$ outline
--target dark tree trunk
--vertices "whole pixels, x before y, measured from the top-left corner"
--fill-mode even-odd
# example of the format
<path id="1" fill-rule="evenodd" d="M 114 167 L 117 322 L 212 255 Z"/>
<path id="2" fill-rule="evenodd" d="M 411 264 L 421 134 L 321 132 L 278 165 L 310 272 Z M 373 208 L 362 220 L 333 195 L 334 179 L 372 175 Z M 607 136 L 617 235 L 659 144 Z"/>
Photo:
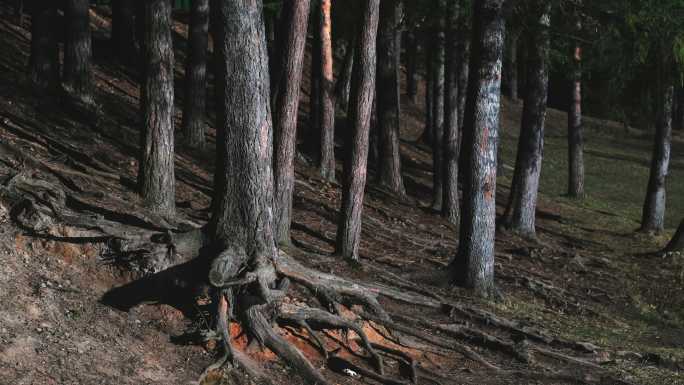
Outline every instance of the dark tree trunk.
<path id="1" fill-rule="evenodd" d="M 353 38 L 351 38 L 347 41 L 340 77 L 336 83 L 336 90 L 335 90 L 337 105 L 340 110 L 347 111 L 348 109 L 349 98 L 351 86 L 351 81 L 354 62 L 356 44 Z"/>
<path id="2" fill-rule="evenodd" d="M 459 135 L 459 123 L 458 100 L 459 87 L 458 80 L 458 62 L 461 56 L 459 49 L 457 30 L 459 15 L 459 2 L 451 0 L 448 5 L 447 14 L 445 73 L 445 117 L 443 143 L 443 190 L 442 215 L 451 223 L 457 225 L 460 219 L 458 188 Z"/>
<path id="3" fill-rule="evenodd" d="M 425 32 L 426 39 L 424 52 L 425 66 L 425 124 L 423 132 L 419 140 L 428 144 L 432 143 L 434 127 L 433 111 L 434 97 L 434 62 L 435 52 L 434 35 L 430 30 Z"/>
<path id="4" fill-rule="evenodd" d="M 283 56 L 278 78 L 279 88 L 275 105 L 275 177 L 276 239 L 281 244 L 290 244 L 290 229 L 294 183 L 294 160 L 296 149 L 296 136 L 300 87 L 310 4 L 309 0 L 286 0 L 283 5 L 284 17 L 287 21 L 287 27 L 281 40 Z"/>
<path id="5" fill-rule="evenodd" d="M 526 237 L 535 238 L 535 217 L 540 174 L 542 165 L 544 128 L 548 89 L 548 57 L 550 42 L 549 36 L 550 20 L 550 2 L 543 1 L 535 3 L 539 10 L 537 23 L 530 28 L 527 40 L 533 42 L 529 50 L 526 66 L 528 73 L 524 101 L 520 134 L 518 145 L 516 163 L 507 212 L 507 224 L 510 229 Z"/>
<path id="6" fill-rule="evenodd" d="M 684 130 L 684 87 L 678 85 L 675 90 L 675 104 L 673 107 L 673 130 L 677 130 L 679 131 Z"/>
<path id="7" fill-rule="evenodd" d="M 503 8 L 504 0 L 485 0 L 474 3 L 471 68 L 472 78 L 468 86 L 468 96 L 465 116 L 463 149 L 466 153 L 468 171 L 464 186 L 464 198 L 460 229 L 458 253 L 451 266 L 452 276 L 455 282 L 472 289 L 479 295 L 488 296 L 494 292 L 494 248 L 496 207 L 495 203 L 496 191 L 496 179 L 497 149 L 500 103 L 501 62 L 503 53 L 505 25 Z"/>
<path id="8" fill-rule="evenodd" d="M 569 170 L 568 195 L 573 198 L 580 198 L 584 196 L 584 169 L 583 146 L 583 132 L 581 107 L 582 101 L 582 71 L 581 67 L 582 51 L 580 46 L 577 43 L 573 51 L 573 62 L 574 66 L 572 74 L 571 87 L 571 99 L 568 112 L 568 166 Z"/>
<path id="9" fill-rule="evenodd" d="M 672 111 L 674 87 L 670 84 L 664 83 L 661 89 L 659 113 L 654 142 L 654 146 L 648 187 L 643 209 L 641 227 L 641 231 L 660 233 L 664 228 L 666 205 L 666 180 L 668 173 L 670 159 L 672 126 Z"/>
<path id="10" fill-rule="evenodd" d="M 310 82 L 309 115 L 309 129 L 311 133 L 310 137 L 318 137 L 321 131 L 321 82 L 322 72 L 321 54 L 320 56 L 322 42 L 321 31 L 321 16 L 319 11 L 312 13 L 313 36 L 311 52 Z M 316 146 L 320 143 L 308 143 Z"/>
<path id="11" fill-rule="evenodd" d="M 400 102 L 400 38 L 401 34 L 400 25 L 403 12 L 403 5 L 401 0 L 386 0 L 381 3 L 377 45 L 378 56 L 377 67 L 377 88 L 376 92 L 377 104 L 377 111 L 380 157 L 379 161 L 378 176 L 379 183 L 385 187 L 392 193 L 400 197 L 405 196 L 405 189 L 401 173 L 400 150 L 400 119 L 401 115 Z"/>
<path id="12" fill-rule="evenodd" d="M 343 185 L 342 202 L 337 233 L 336 250 L 339 255 L 354 260 L 359 260 L 358 251 L 361 233 L 361 217 L 366 179 L 370 120 L 375 88 L 376 62 L 376 41 L 379 13 L 379 0 L 368 0 L 363 3 L 363 20 L 359 30 L 357 41 L 356 56 L 353 74 L 349 114 L 349 124 L 346 156 Z"/>
<path id="13" fill-rule="evenodd" d="M 14 9 L 14 15 L 16 22 L 16 24 L 20 26 L 23 25 L 24 17 L 24 0 L 15 0 Z"/>
<path id="14" fill-rule="evenodd" d="M 73 96 L 84 103 L 89 104 L 95 103 L 93 102 L 91 78 L 92 77 L 91 62 L 92 53 L 91 48 L 91 37 L 89 17 L 89 0 L 68 0 L 66 3 L 66 14 L 67 32 L 65 45 L 63 77 L 65 89 Z"/>
<path id="15" fill-rule="evenodd" d="M 505 75 L 507 96 L 514 101 L 518 99 L 518 40 L 519 36 L 518 33 L 512 31 L 507 36 L 507 56 L 504 62 L 505 68 Z"/>
<path id="16" fill-rule="evenodd" d="M 145 1 L 141 0 L 138 6 L 133 0 L 112 0 L 112 19 L 111 42 L 114 58 L 127 64 L 132 64 L 136 63 L 136 32 L 140 23 L 144 20 L 144 16 L 138 13 L 138 23 L 136 23 L 136 6 L 142 7 Z M 144 31 L 138 31 L 143 33 L 138 36 L 143 40 Z M 140 47 L 142 53 L 144 48 Z"/>
<path id="17" fill-rule="evenodd" d="M 183 109 L 182 126 L 186 145 L 192 148 L 202 149 L 205 145 L 206 92 L 207 76 L 207 66 L 209 23 L 209 0 L 193 0 L 191 8 L 188 49 L 185 72 L 185 95 Z"/>
<path id="18" fill-rule="evenodd" d="M 669 252 L 680 251 L 684 251 L 684 220 L 682 220 L 679 225 L 675 233 L 670 241 L 664 250 L 664 251 Z"/>
<path id="19" fill-rule="evenodd" d="M 175 213 L 174 143 L 174 55 L 171 36 L 171 7 L 168 0 L 147 0 L 145 4 L 145 17 L 146 23 L 144 65 L 144 81 L 141 87 L 141 104 L 143 128 L 142 137 L 142 152 L 139 167 L 138 183 L 146 206 L 152 211 L 168 217 L 173 217 Z"/>
<path id="20" fill-rule="evenodd" d="M 56 2 L 50 1 L 45 2 L 36 2 L 33 6 L 31 24 L 31 53 L 29 61 L 29 70 L 31 82 L 36 90 L 40 92 L 48 91 L 53 92 L 59 88 L 59 53 L 55 23 L 57 18 L 57 6 Z"/>
<path id="21" fill-rule="evenodd" d="M 434 0 L 434 3 L 438 10 L 439 18 L 437 30 L 435 37 L 435 57 L 433 71 L 433 81 L 432 128 L 433 134 L 432 138 L 433 164 L 433 187 L 432 208 L 441 212 L 443 193 L 442 189 L 443 169 L 443 150 L 445 106 L 445 35 L 444 31 L 445 25 L 444 15 L 446 6 L 446 0 Z"/>
<path id="22" fill-rule="evenodd" d="M 321 45 L 320 43 L 321 77 L 320 81 L 321 89 L 320 95 L 321 99 L 320 103 L 321 109 L 321 124 L 319 166 L 320 175 L 325 179 L 331 181 L 335 180 L 334 134 L 335 128 L 335 96 L 333 66 L 332 31 L 331 6 L 331 0 L 320 0 L 320 27 Z"/>
<path id="23" fill-rule="evenodd" d="M 417 104 L 417 68 L 418 48 L 418 44 L 413 30 L 409 30 L 406 35 L 406 87 L 407 96 L 410 102 Z"/>
<path id="24" fill-rule="evenodd" d="M 458 95 L 459 125 L 459 129 L 462 131 L 464 123 L 464 117 L 466 106 L 468 82 L 469 78 L 470 45 L 470 35 L 469 28 L 465 27 L 463 28 L 459 28 L 459 52 L 462 54 L 458 64 L 458 87 L 459 91 Z"/>

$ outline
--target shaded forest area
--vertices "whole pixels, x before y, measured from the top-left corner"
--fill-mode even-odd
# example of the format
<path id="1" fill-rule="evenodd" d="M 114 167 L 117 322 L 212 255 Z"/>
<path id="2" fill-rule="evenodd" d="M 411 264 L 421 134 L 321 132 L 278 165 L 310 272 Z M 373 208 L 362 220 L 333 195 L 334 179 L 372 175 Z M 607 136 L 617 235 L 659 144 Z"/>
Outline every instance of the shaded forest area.
<path id="1" fill-rule="evenodd" d="M 193 0 L 182 10 L 166 0 L 96 2 L 69 0 L 60 2 L 0 1 L 0 384 L 684 384 L 684 148 L 681 73 L 681 2 L 608 2 L 594 7 L 581 1 L 495 0 L 344 0 Z"/>

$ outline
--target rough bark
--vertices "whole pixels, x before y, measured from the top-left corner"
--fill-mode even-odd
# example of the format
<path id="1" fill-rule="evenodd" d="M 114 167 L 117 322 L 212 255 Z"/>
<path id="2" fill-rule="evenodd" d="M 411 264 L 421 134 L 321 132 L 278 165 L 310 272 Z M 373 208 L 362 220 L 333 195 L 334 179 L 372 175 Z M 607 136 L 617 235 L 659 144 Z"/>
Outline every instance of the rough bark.
<path id="1" fill-rule="evenodd" d="M 458 99 L 459 90 L 458 77 L 458 64 L 460 57 L 457 30 L 459 15 L 459 5 L 458 0 L 452 0 L 448 2 L 447 15 L 447 25 L 445 39 L 446 52 L 445 63 L 445 82 L 446 86 L 444 98 L 445 110 L 443 145 L 443 187 L 442 216 L 451 223 L 457 225 L 460 219 L 460 212 L 458 190 L 459 131 L 459 122 Z"/>
<path id="2" fill-rule="evenodd" d="M 516 32 L 512 31 L 506 36 L 507 46 L 507 56 L 504 62 L 505 68 L 505 75 L 507 96 L 512 100 L 517 100 L 519 95 L 518 90 L 518 42 L 519 34 Z"/>
<path id="3" fill-rule="evenodd" d="M 141 85 L 142 139 L 141 147 L 142 151 L 139 166 L 138 182 L 145 205 L 153 212 L 172 218 L 175 213 L 174 141 L 174 54 L 171 36 L 171 6 L 167 0 L 150 0 L 145 2 L 145 17 L 146 21 L 144 63 L 144 80 Z"/>
<path id="4" fill-rule="evenodd" d="M 192 2 L 191 6 L 189 34 L 185 72 L 185 95 L 183 107 L 182 128 L 186 145 L 192 148 L 201 149 L 205 147 L 206 92 L 209 24 L 209 0 L 197 0 Z"/>
<path id="5" fill-rule="evenodd" d="M 379 0 L 368 0 L 363 3 L 363 20 L 360 26 L 357 41 L 357 53 L 355 61 L 352 82 L 352 87 L 348 119 L 349 123 L 346 157 L 344 167 L 342 202 L 336 239 L 336 252 L 343 257 L 355 260 L 359 259 L 358 251 L 361 233 L 361 217 L 367 171 L 367 163 L 370 120 L 375 88 L 376 62 L 376 41 L 379 13 Z"/>
<path id="6" fill-rule="evenodd" d="M 53 92 L 57 90 L 59 86 L 59 53 L 55 23 L 57 18 L 57 6 L 56 2 L 49 1 L 33 4 L 31 23 L 31 53 L 29 61 L 29 75 L 34 88 L 39 92 L 43 92 L 48 91 Z"/>
<path id="7" fill-rule="evenodd" d="M 378 182 L 398 197 L 405 197 L 405 189 L 401 172 L 400 147 L 400 123 L 401 111 L 400 82 L 401 20 L 403 12 L 403 4 L 401 0 L 389 0 L 381 3 L 380 10 L 380 18 L 378 30 L 377 49 L 378 53 L 377 62 L 377 88 L 376 92 L 379 146 Z"/>
<path id="8" fill-rule="evenodd" d="M 664 227 L 666 207 L 666 181 L 668 173 L 671 151 L 672 119 L 672 112 L 674 85 L 665 83 L 665 85 L 661 86 L 660 108 L 656 129 L 650 173 L 646 196 L 643 208 L 641 226 L 640 231 L 659 233 L 663 231 Z"/>
<path id="9" fill-rule="evenodd" d="M 443 159 L 444 119 L 445 102 L 444 98 L 445 92 L 445 24 L 444 15 L 446 8 L 446 0 L 434 0 L 434 5 L 438 10 L 438 17 L 437 30 L 435 34 L 435 58 L 433 64 L 433 79 L 432 128 L 433 136 L 431 140 L 433 156 L 433 171 L 432 208 L 441 212 L 443 193 L 442 189 L 443 177 Z"/>
<path id="10" fill-rule="evenodd" d="M 418 47 L 417 39 L 416 39 L 414 31 L 411 29 L 406 32 L 406 51 L 406 91 L 409 101 L 415 104 L 417 103 L 417 69 Z"/>
<path id="11" fill-rule="evenodd" d="M 146 1 L 140 0 L 139 6 L 132 0 L 112 0 L 112 18 L 111 43 L 114 59 L 119 60 L 127 64 L 131 64 L 135 63 L 136 53 L 136 31 L 141 23 L 146 18 L 138 12 L 136 16 L 136 7 L 142 8 L 142 4 Z M 144 41 L 144 31 L 137 31 L 141 33 L 137 36 Z M 144 47 L 140 47 L 142 53 Z"/>
<path id="12" fill-rule="evenodd" d="M 67 29 L 64 56 L 63 81 L 66 91 L 79 100 L 87 104 L 93 104 L 91 60 L 92 55 L 91 44 L 91 36 L 89 20 L 89 0 L 68 0 L 66 3 L 66 19 Z"/>
<path id="13" fill-rule="evenodd" d="M 321 119 L 319 167 L 320 175 L 325 179 L 331 181 L 335 181 L 334 127 L 335 125 L 335 91 L 333 68 L 332 30 L 331 7 L 331 0 L 320 0 L 320 26 L 321 45 L 320 43 L 321 76 L 320 82 L 321 90 L 320 95 Z"/>
<path id="14" fill-rule="evenodd" d="M 469 83 L 464 127 L 463 149 L 466 153 L 468 171 L 464 186 L 464 198 L 460 230 L 458 253 L 451 266 L 453 279 L 458 283 L 473 290 L 477 295 L 488 296 L 494 292 L 494 243 L 496 210 L 495 206 L 497 149 L 500 103 L 500 87 L 505 25 L 503 10 L 504 0 L 484 0 L 475 3 L 470 71 L 473 77 Z"/>
<path id="15" fill-rule="evenodd" d="M 568 111 L 568 169 L 569 173 L 568 188 L 568 196 L 575 198 L 580 198 L 584 196 L 584 181 L 583 132 L 581 107 L 582 101 L 582 71 L 581 67 L 582 53 L 582 49 L 579 44 L 576 44 L 573 50 L 573 67 L 571 83 L 571 99 Z"/>
<path id="16" fill-rule="evenodd" d="M 292 204 L 294 189 L 294 161 L 296 149 L 296 138 L 300 88 L 310 4 L 309 0 L 288 0 L 283 3 L 284 16 L 287 20 L 287 26 L 282 39 L 282 66 L 278 71 L 279 92 L 276 97 L 275 110 L 275 185 L 276 235 L 277 241 L 282 244 L 290 244 L 290 227 L 292 212 Z"/>
<path id="17" fill-rule="evenodd" d="M 537 198 L 543 153 L 543 141 L 548 89 L 548 58 L 550 43 L 549 33 L 551 3 L 545 1 L 534 4 L 540 12 L 536 16 L 536 23 L 528 31 L 528 41 L 532 42 L 528 55 L 526 66 L 528 72 L 525 93 L 520 134 L 519 138 L 514 176 L 506 214 L 508 228 L 526 237 L 534 238 L 536 234 L 535 229 L 535 219 Z"/>

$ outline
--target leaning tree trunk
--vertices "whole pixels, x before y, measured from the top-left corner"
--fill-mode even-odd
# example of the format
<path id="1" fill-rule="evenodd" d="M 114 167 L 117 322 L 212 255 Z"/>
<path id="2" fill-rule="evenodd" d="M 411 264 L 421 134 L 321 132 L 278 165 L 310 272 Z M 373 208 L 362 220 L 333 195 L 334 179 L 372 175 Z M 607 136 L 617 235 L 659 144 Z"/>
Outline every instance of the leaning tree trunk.
<path id="1" fill-rule="evenodd" d="M 33 6 L 31 22 L 31 52 L 29 62 L 29 75 L 32 83 L 35 89 L 40 92 L 48 91 L 53 92 L 57 90 L 59 86 L 59 52 L 55 24 L 57 17 L 57 7 L 56 2 L 50 1 L 45 2 L 36 2 Z"/>
<path id="2" fill-rule="evenodd" d="M 185 138 L 185 143 L 192 148 L 202 149 L 205 145 L 206 92 L 207 76 L 207 66 L 209 23 L 209 0 L 194 0 L 191 5 L 188 50 L 185 72 L 185 96 L 183 108 L 182 128 Z"/>
<path id="3" fill-rule="evenodd" d="M 146 22 L 144 64 L 144 80 L 141 86 L 141 106 L 143 129 L 141 137 L 142 151 L 139 167 L 138 182 L 145 205 L 152 211 L 167 217 L 173 217 L 175 213 L 174 141 L 174 55 L 171 34 L 171 7 L 168 0 L 150 0 L 145 2 L 145 18 Z"/>
<path id="4" fill-rule="evenodd" d="M 67 30 L 64 54 L 64 59 L 63 78 L 66 91 L 78 100 L 86 104 L 93 104 L 93 100 L 91 78 L 92 78 L 91 63 L 91 37 L 89 15 L 89 0 L 68 0 L 66 3 L 66 20 Z"/>
<path id="5" fill-rule="evenodd" d="M 496 208 L 495 204 L 497 149 L 500 103 L 501 66 L 505 25 L 503 8 L 504 0 L 482 0 L 474 3 L 474 23 L 472 39 L 471 70 L 472 79 L 469 83 L 464 128 L 463 149 L 466 153 L 467 165 L 467 176 L 464 187 L 464 198 L 460 229 L 458 253 L 451 266 L 452 276 L 455 282 L 472 289 L 479 295 L 488 296 L 494 292 L 494 247 Z"/>
<path id="6" fill-rule="evenodd" d="M 448 5 L 447 14 L 445 72 L 445 81 L 446 85 L 444 102 L 445 108 L 444 113 L 443 158 L 443 187 L 442 216 L 451 223 L 457 225 L 460 219 L 460 213 L 458 191 L 459 132 L 458 95 L 459 91 L 458 78 L 458 64 L 461 54 L 458 50 L 458 43 L 457 28 L 459 16 L 459 6 L 458 1 L 451 0 Z"/>
<path id="7" fill-rule="evenodd" d="M 535 226 L 535 217 L 540 174 L 542 165 L 544 129 L 548 88 L 548 58 L 550 43 L 549 35 L 551 3 L 543 0 L 534 4 L 540 9 L 536 25 L 530 28 L 528 40 L 532 42 L 528 55 L 526 67 L 528 72 L 522 117 L 521 130 L 518 146 L 516 163 L 507 212 L 507 224 L 509 228 L 523 236 L 531 238 L 536 237 Z"/>
<path id="8" fill-rule="evenodd" d="M 581 67 L 582 49 L 578 43 L 574 46 L 573 61 L 574 67 L 572 72 L 571 91 L 571 100 L 568 112 L 568 169 L 569 173 L 568 188 L 568 196 L 575 198 L 580 198 L 584 196 L 584 168 L 583 145 L 583 134 L 581 104 L 582 104 L 582 71 Z"/>
<path id="9" fill-rule="evenodd" d="M 517 100 L 519 95 L 518 90 L 518 33 L 511 31 L 511 33 L 507 34 L 507 52 L 508 54 L 506 60 L 504 61 L 506 70 L 505 71 L 505 76 L 507 85 L 506 89 L 508 97 L 512 100 Z"/>
<path id="10" fill-rule="evenodd" d="M 647 192 L 643 208 L 641 226 L 640 231 L 661 233 L 664 228 L 666 205 L 666 180 L 668 173 L 670 159 L 672 126 L 672 111 L 674 87 L 672 84 L 666 84 L 662 87 L 660 101 L 660 109 L 655 136 L 653 153 Z"/>
<path id="11" fill-rule="evenodd" d="M 400 53 L 401 21 L 403 14 L 403 4 L 401 0 L 386 0 L 381 3 L 377 45 L 378 54 L 377 69 L 377 111 L 379 142 L 379 155 L 378 179 L 380 184 L 399 197 L 405 197 L 405 190 L 401 172 L 400 149 L 400 120 L 401 114 L 400 101 Z"/>
<path id="12" fill-rule="evenodd" d="M 333 68 L 332 30 L 331 7 L 331 0 L 320 0 L 320 31 L 321 41 L 320 48 L 321 72 L 320 85 L 321 89 L 320 95 L 321 119 L 319 169 L 320 175 L 325 179 L 329 181 L 335 181 L 334 131 L 335 119 L 335 90 Z"/>
<path id="13" fill-rule="evenodd" d="M 113 54 L 113 58 L 127 64 L 136 64 L 136 32 L 140 23 L 145 17 L 139 13 L 136 17 L 136 3 L 132 0 L 112 0 L 112 11 L 111 43 Z M 148 0 L 139 0 L 141 9 L 143 3 Z M 142 33 L 138 38 L 144 39 Z M 138 18 L 138 22 L 136 25 L 136 18 Z M 141 52 L 143 51 L 141 46 Z"/>
<path id="14" fill-rule="evenodd" d="M 444 31 L 445 27 L 444 12 L 446 9 L 446 0 L 434 0 L 434 4 L 439 11 L 437 31 L 435 35 L 435 59 L 433 63 L 433 81 L 432 128 L 433 136 L 431 140 L 433 156 L 433 189 L 432 206 L 433 210 L 441 211 L 443 193 L 442 189 L 443 169 L 443 143 L 445 116 L 444 112 L 445 108 L 445 35 Z"/>
<path id="15" fill-rule="evenodd" d="M 361 218 L 367 170 L 368 149 L 370 121 L 375 88 L 376 62 L 376 40 L 378 24 L 380 0 L 366 0 L 363 6 L 363 20 L 358 32 L 355 64 L 353 74 L 351 95 L 348 120 L 349 124 L 346 156 L 345 163 L 342 197 L 342 202 L 336 239 L 336 253 L 344 257 L 354 260 L 359 260 L 358 251 L 361 233 Z"/>
<path id="16" fill-rule="evenodd" d="M 411 103 L 416 104 L 417 102 L 417 70 L 418 44 L 413 29 L 410 29 L 406 35 L 406 93 L 408 98 Z"/>
<path id="17" fill-rule="evenodd" d="M 682 220 L 679 225 L 675 233 L 670 241 L 663 251 L 667 252 L 684 251 L 684 220 Z"/>
<path id="18" fill-rule="evenodd" d="M 310 4 L 309 0 L 286 0 L 283 5 L 287 26 L 284 32 L 281 50 L 284 55 L 281 62 L 282 66 L 278 71 L 279 90 L 275 105 L 275 179 L 276 239 L 281 244 L 290 244 L 290 228 L 294 187 L 294 162 L 296 147 L 296 136 L 300 87 Z"/>

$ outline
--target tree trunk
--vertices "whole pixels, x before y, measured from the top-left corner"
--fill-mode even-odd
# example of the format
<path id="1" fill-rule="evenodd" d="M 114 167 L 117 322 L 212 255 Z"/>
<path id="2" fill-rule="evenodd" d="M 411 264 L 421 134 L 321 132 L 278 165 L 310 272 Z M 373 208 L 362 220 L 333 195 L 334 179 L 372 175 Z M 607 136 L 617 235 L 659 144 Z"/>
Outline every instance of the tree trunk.
<path id="1" fill-rule="evenodd" d="M 458 63 L 458 87 L 459 91 L 458 95 L 459 129 L 462 133 L 464 122 L 464 117 L 466 106 L 467 94 L 469 75 L 470 47 L 470 38 L 469 40 L 470 32 L 467 26 L 463 28 L 459 28 L 459 38 L 460 42 L 458 51 L 462 54 Z M 463 20 L 462 25 L 467 24 Z"/>
<path id="2" fill-rule="evenodd" d="M 457 30 L 459 15 L 459 5 L 458 1 L 451 0 L 448 5 L 447 14 L 446 44 L 445 71 L 445 118 L 443 142 L 443 189 L 442 216 L 451 223 L 457 225 L 460 219 L 460 213 L 458 191 L 459 132 L 459 122 L 458 99 L 459 90 L 458 77 L 458 63 L 461 56 L 459 49 Z"/>
<path id="3" fill-rule="evenodd" d="M 207 66 L 209 23 L 209 0 L 194 0 L 191 5 L 191 11 L 185 75 L 185 95 L 183 109 L 182 127 L 186 145 L 192 148 L 201 149 L 205 147 L 206 92 L 207 76 Z"/>
<path id="4" fill-rule="evenodd" d="M 423 132 L 419 140 L 427 144 L 431 144 L 433 139 L 434 123 L 433 115 L 434 95 L 434 60 L 435 52 L 434 34 L 430 31 L 425 31 L 425 39 L 426 39 L 424 52 L 425 64 L 425 124 Z"/>
<path id="5" fill-rule="evenodd" d="M 167 217 L 173 217 L 175 213 L 174 143 L 174 55 L 171 36 L 171 6 L 167 0 L 150 0 L 145 2 L 145 18 L 147 27 L 145 33 L 145 55 L 144 80 L 141 91 L 143 132 L 141 136 L 142 140 L 142 152 L 139 167 L 138 183 L 146 206 L 152 211 Z"/>
<path id="6" fill-rule="evenodd" d="M 377 43 L 378 59 L 377 64 L 377 112 L 380 155 L 378 173 L 379 183 L 385 187 L 392 193 L 400 197 L 405 197 L 405 190 L 401 172 L 400 149 L 400 122 L 401 114 L 400 101 L 400 50 L 401 22 L 403 11 L 403 4 L 401 0 L 387 0 L 381 3 L 380 12 L 380 18 Z"/>
<path id="7" fill-rule="evenodd" d="M 507 224 L 510 229 L 526 237 L 535 238 L 535 216 L 540 174 L 542 165 L 544 128 L 548 89 L 548 57 L 550 42 L 549 36 L 551 3 L 544 1 L 544 3 L 536 3 L 540 12 L 537 16 L 537 24 L 531 28 L 527 40 L 533 42 L 528 52 L 526 68 L 528 72 L 522 116 L 521 131 L 518 144 L 516 163 L 507 212 Z"/>
<path id="8" fill-rule="evenodd" d="M 91 60 L 92 55 L 91 46 L 91 37 L 89 17 L 89 0 L 68 0 L 66 3 L 66 13 L 67 33 L 65 45 L 63 77 L 65 89 L 73 96 L 79 100 L 87 104 L 93 104 Z"/>
<path id="9" fill-rule="evenodd" d="M 357 42 L 356 55 L 352 81 L 352 87 L 348 121 L 349 127 L 343 185 L 342 202 L 336 239 L 336 252 L 343 257 L 359 261 L 358 251 L 361 233 L 361 217 L 366 179 L 370 120 L 375 88 L 376 62 L 376 41 L 379 13 L 379 0 L 368 0 L 363 3 L 363 21 L 360 27 Z"/>
<path id="10" fill-rule="evenodd" d="M 321 98 L 320 104 L 321 110 L 321 134 L 319 164 L 319 171 L 321 176 L 328 181 L 335 181 L 334 131 L 335 133 L 335 91 L 333 67 L 332 30 L 331 7 L 331 0 L 320 0 L 320 30 L 321 42 L 320 46 L 321 73 L 321 77 L 320 82 L 321 90 L 320 94 Z"/>
<path id="11" fill-rule="evenodd" d="M 500 103 L 501 62 L 503 53 L 505 24 L 503 12 L 504 0 L 485 0 L 474 3 L 471 68 L 470 72 L 473 77 L 469 83 L 464 129 L 463 149 L 466 153 L 468 172 L 464 187 L 464 198 L 460 229 L 458 253 L 451 266 L 453 279 L 458 283 L 475 291 L 478 295 L 489 296 L 494 292 L 494 249 L 496 206 L 496 179 L 497 149 Z"/>
<path id="12" fill-rule="evenodd" d="M 446 0 L 434 0 L 439 13 L 438 29 L 435 35 L 435 57 L 433 71 L 433 80 L 432 129 L 433 135 L 432 139 L 433 161 L 433 187 L 432 208 L 437 211 L 441 211 L 443 193 L 442 189 L 443 169 L 443 150 L 445 106 L 445 102 L 444 98 L 445 92 L 445 24 L 444 15 L 446 8 Z"/>
<path id="13" fill-rule="evenodd" d="M 287 27 L 281 41 L 283 54 L 282 67 L 278 71 L 279 90 L 275 105 L 275 177 L 276 239 L 281 244 L 290 244 L 290 229 L 294 183 L 294 161 L 296 149 L 296 137 L 300 88 L 310 5 L 309 0 L 286 0 L 283 5 L 284 17 L 287 21 Z"/>
<path id="14" fill-rule="evenodd" d="M 39 92 L 55 92 L 59 87 L 59 52 L 55 22 L 57 18 L 57 9 L 56 2 L 50 1 L 33 4 L 31 24 L 31 53 L 29 61 L 29 71 L 31 81 L 35 89 Z"/>
<path id="15" fill-rule="evenodd" d="M 137 13 L 138 23 L 136 23 L 136 3 L 132 0 L 112 0 L 112 15 L 111 42 L 114 59 L 129 64 L 136 64 L 136 31 L 140 22 L 144 20 L 144 16 Z M 143 40 L 144 31 L 138 31 L 143 33 L 138 36 Z M 140 8 L 145 1 L 140 0 Z M 142 53 L 144 48 L 140 47 Z"/>
<path id="16" fill-rule="evenodd" d="M 16 22 L 17 25 L 21 26 L 23 25 L 24 17 L 24 0 L 15 0 L 14 9 L 14 15 Z"/>
<path id="17" fill-rule="evenodd" d="M 507 36 L 507 60 L 504 61 L 506 70 L 505 73 L 507 88 L 506 86 L 507 96 L 514 101 L 518 99 L 518 42 L 519 34 L 512 31 Z"/>
<path id="18" fill-rule="evenodd" d="M 352 73 L 353 69 L 356 45 L 354 38 L 350 38 L 347 42 L 343 64 L 339 79 L 336 83 L 336 97 L 338 108 L 344 111 L 348 110 Z"/>
<path id="19" fill-rule="evenodd" d="M 670 159 L 672 126 L 672 112 L 674 85 L 666 83 L 661 89 L 660 108 L 654 142 L 654 146 L 648 187 L 643 209 L 641 227 L 641 231 L 660 233 L 664 228 L 666 205 L 666 180 L 668 173 Z"/>
<path id="20" fill-rule="evenodd" d="M 664 250 L 665 252 L 684 251 L 684 220 L 682 220 L 679 225 L 675 233 L 670 241 Z"/>
<path id="21" fill-rule="evenodd" d="M 407 96 L 410 102 L 416 104 L 417 102 L 417 68 L 418 48 L 418 44 L 413 30 L 409 30 L 406 35 L 406 88 Z"/>
<path id="22" fill-rule="evenodd" d="M 311 53 L 310 81 L 309 116 L 309 127 L 310 133 L 309 137 L 317 137 L 321 132 L 321 90 L 322 66 L 320 53 L 322 49 L 322 39 L 320 26 L 322 22 L 320 12 L 312 12 L 313 35 Z M 310 143 L 318 147 L 319 143 Z"/>
<path id="23" fill-rule="evenodd" d="M 578 43 L 574 47 L 573 59 L 574 69 L 573 67 L 571 86 L 571 100 L 568 112 L 568 154 L 569 158 L 568 163 L 569 170 L 568 195 L 573 198 L 580 198 L 584 196 L 584 169 L 583 146 L 583 132 L 581 107 L 582 101 L 582 71 L 581 67 L 582 51 Z"/>
<path id="24" fill-rule="evenodd" d="M 684 131 L 684 87 L 679 86 L 677 89 L 678 95 L 677 102 L 676 125 L 676 129 L 680 131 Z"/>

